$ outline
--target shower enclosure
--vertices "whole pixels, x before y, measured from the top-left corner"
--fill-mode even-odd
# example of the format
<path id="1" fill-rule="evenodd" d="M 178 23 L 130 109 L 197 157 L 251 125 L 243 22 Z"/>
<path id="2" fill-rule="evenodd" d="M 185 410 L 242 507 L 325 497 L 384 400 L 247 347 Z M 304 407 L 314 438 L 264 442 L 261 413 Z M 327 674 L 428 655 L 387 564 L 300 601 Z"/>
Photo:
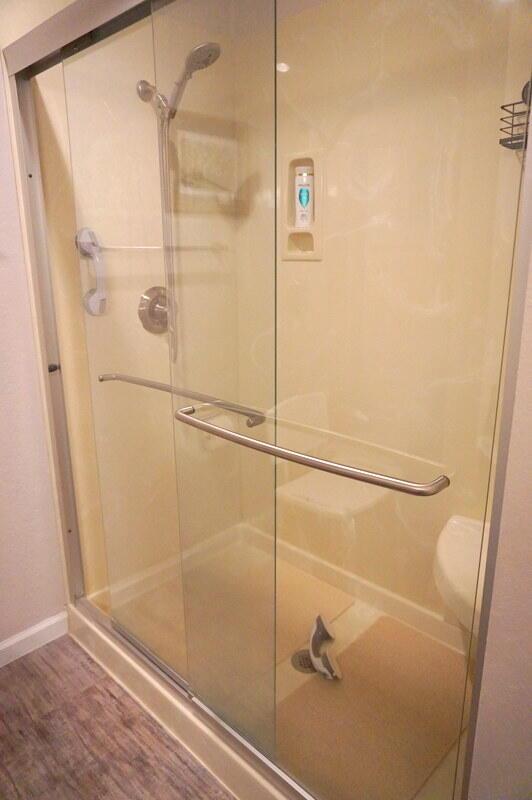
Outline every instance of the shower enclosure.
<path id="1" fill-rule="evenodd" d="M 51 284 L 60 366 L 49 378 L 62 383 L 85 588 L 82 599 L 111 621 L 115 631 L 310 796 L 328 800 L 449 800 L 459 796 L 478 626 L 484 527 L 488 525 L 498 397 L 529 98 L 524 94 L 516 148 L 499 141 L 498 118 L 530 77 L 527 3 L 457 1 L 437 8 L 427 1 L 348 3 L 341 0 L 155 0 L 138 4 L 134 14 L 75 43 L 32 78 L 44 197 Z M 311 220 L 302 226 L 296 212 L 301 171 L 312 178 Z"/>

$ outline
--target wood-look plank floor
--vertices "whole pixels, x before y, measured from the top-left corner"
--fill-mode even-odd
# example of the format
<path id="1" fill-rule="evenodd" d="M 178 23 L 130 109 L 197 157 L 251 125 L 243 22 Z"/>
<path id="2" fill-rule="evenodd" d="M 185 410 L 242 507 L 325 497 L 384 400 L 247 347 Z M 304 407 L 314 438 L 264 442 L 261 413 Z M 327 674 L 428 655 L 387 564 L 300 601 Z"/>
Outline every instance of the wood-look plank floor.
<path id="1" fill-rule="evenodd" d="M 234 800 L 212 775 L 166 732 L 70 638 L 65 636 L 0 669 L 0 800 L 149 800 Z"/>

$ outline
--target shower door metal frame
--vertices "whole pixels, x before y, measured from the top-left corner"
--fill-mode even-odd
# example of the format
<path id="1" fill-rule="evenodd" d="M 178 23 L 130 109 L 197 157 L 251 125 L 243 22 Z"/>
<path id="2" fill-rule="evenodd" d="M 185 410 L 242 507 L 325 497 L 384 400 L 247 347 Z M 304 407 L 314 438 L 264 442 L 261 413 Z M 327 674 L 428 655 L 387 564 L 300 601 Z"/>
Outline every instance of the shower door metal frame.
<path id="1" fill-rule="evenodd" d="M 60 371 L 48 372 L 48 365 L 58 363 L 58 345 L 46 239 L 45 212 L 30 78 L 34 75 L 61 61 L 65 55 L 78 51 L 150 14 L 151 0 L 77 0 L 7 47 L 2 52 L 12 115 L 22 227 L 27 247 L 25 268 L 28 274 L 29 289 L 34 309 L 35 330 L 40 356 L 39 368 L 45 414 L 50 433 L 49 454 L 67 565 L 68 599 L 82 613 L 105 628 L 107 634 L 123 647 L 129 646 L 120 635 L 90 611 L 85 595 L 81 549 L 66 419 L 66 410 Z M 462 800 L 467 799 L 487 633 L 496 561 L 517 375 L 532 241 L 532 158 L 528 157 L 523 168 L 504 350 L 505 355 L 501 369 L 498 397 L 499 434 L 494 442 L 492 461 L 498 454 L 492 479 L 494 490 L 480 621 L 475 674 L 461 795 Z M 254 758 L 282 781 L 287 790 L 309 800 L 315 800 L 302 787 L 194 697 L 193 692 L 185 692 L 172 681 L 174 688 L 185 694 L 198 709 L 216 722 L 221 736 L 225 731 Z M 174 0 L 157 0 L 160 5 Z"/>

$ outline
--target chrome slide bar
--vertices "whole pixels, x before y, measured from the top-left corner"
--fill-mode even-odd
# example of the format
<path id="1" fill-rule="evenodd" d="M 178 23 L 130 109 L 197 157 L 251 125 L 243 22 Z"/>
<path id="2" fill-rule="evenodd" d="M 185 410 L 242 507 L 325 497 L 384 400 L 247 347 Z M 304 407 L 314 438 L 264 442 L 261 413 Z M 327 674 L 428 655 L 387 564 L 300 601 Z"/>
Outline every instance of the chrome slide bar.
<path id="1" fill-rule="evenodd" d="M 231 431 L 206 421 L 202 420 L 195 416 L 196 407 L 190 406 L 179 409 L 175 413 L 176 419 L 186 424 L 210 434 L 246 447 L 292 462 L 355 480 L 387 488 L 407 494 L 419 496 L 429 496 L 439 493 L 450 485 L 450 479 L 445 475 L 441 475 L 428 483 L 418 483 L 405 480 L 330 461 L 260 441 L 248 436 Z"/>
<path id="2" fill-rule="evenodd" d="M 265 415 L 257 410 L 219 399 L 209 395 L 172 386 L 173 385 L 118 373 L 106 373 L 98 376 L 99 382 L 118 381 L 153 389 L 204 403 L 247 417 L 246 423 L 248 427 L 254 427 L 261 424 L 265 421 Z"/>

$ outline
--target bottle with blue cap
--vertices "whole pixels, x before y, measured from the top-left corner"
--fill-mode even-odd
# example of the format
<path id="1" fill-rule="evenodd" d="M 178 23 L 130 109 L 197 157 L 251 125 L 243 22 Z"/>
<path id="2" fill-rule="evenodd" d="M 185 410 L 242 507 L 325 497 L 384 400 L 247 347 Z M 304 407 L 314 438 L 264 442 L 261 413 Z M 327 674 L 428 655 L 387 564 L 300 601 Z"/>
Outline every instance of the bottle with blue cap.
<path id="1" fill-rule="evenodd" d="M 312 223 L 314 212 L 314 181 L 313 168 L 310 166 L 297 166 L 295 172 L 295 227 L 301 229 L 309 229 Z"/>

